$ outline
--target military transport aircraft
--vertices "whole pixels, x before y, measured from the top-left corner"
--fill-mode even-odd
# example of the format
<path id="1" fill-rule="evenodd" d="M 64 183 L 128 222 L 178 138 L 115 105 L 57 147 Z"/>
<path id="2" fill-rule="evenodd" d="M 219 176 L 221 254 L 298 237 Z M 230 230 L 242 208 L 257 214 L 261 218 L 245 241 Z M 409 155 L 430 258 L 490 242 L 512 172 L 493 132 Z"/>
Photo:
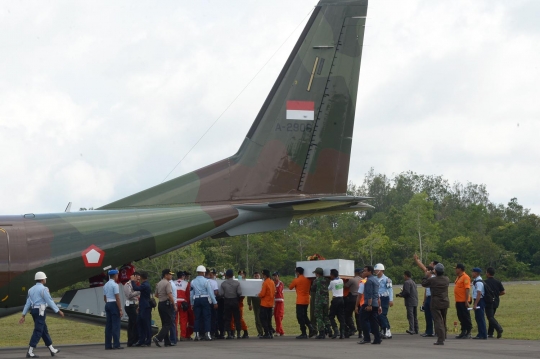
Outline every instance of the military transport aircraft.
<path id="1" fill-rule="evenodd" d="M 287 228 L 293 218 L 366 209 L 372 207 L 362 202 L 365 198 L 346 196 L 359 75 L 368 0 L 321 0 L 315 8 L 297 42 L 237 153 L 223 160 L 101 207 L 96 210 L 75 213 L 35 214 L 0 216 L 0 316 L 15 312 L 25 303 L 28 288 L 33 285 L 35 271 L 44 271 L 52 279 L 47 285 L 54 291 L 99 274 L 106 265 L 117 266 L 144 258 L 158 256 L 208 237 L 220 238 Z"/>

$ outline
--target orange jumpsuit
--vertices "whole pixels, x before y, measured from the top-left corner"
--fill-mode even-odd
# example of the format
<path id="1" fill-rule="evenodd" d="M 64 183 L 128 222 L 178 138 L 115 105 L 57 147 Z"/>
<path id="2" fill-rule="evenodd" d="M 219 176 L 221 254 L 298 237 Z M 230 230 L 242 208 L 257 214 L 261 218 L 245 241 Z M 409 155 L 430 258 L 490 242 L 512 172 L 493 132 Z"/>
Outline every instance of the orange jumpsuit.
<path id="1" fill-rule="evenodd" d="M 185 302 L 189 303 L 189 282 L 182 280 L 177 280 L 175 283 L 175 288 L 177 292 L 177 306 L 178 314 L 176 317 L 176 322 L 175 324 L 178 330 L 178 325 L 180 325 L 180 331 L 177 330 L 177 333 L 180 333 L 181 338 L 185 339 L 189 337 L 188 332 L 188 311 L 184 311 L 182 308 L 182 303 Z"/>
<path id="2" fill-rule="evenodd" d="M 276 288 L 275 300 L 274 311 L 274 317 L 276 325 L 276 333 L 282 336 L 285 334 L 283 328 L 282 323 L 284 316 L 284 296 L 283 294 L 284 286 L 283 282 L 279 281 L 275 284 Z"/>

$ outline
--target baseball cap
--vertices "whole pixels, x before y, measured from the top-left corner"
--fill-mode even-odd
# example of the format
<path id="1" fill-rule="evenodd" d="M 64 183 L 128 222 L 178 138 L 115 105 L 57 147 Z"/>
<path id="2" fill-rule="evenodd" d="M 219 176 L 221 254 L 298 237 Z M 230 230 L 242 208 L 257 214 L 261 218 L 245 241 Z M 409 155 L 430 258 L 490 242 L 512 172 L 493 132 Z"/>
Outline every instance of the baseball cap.
<path id="1" fill-rule="evenodd" d="M 437 272 L 444 272 L 444 265 L 441 263 L 437 263 L 439 264 L 435 265 L 434 270 Z"/>
<path id="2" fill-rule="evenodd" d="M 313 273 L 316 274 L 323 275 L 323 269 L 321 267 L 317 267 Z"/>

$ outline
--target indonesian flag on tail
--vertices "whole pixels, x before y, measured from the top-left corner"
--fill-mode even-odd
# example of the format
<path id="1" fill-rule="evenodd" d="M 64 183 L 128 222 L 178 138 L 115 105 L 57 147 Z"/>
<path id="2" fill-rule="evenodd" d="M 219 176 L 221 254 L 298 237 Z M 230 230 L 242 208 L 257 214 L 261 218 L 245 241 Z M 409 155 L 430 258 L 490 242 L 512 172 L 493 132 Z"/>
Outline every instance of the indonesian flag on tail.
<path id="1" fill-rule="evenodd" d="M 314 102 L 310 101 L 287 101 L 286 108 L 286 120 L 314 120 Z"/>

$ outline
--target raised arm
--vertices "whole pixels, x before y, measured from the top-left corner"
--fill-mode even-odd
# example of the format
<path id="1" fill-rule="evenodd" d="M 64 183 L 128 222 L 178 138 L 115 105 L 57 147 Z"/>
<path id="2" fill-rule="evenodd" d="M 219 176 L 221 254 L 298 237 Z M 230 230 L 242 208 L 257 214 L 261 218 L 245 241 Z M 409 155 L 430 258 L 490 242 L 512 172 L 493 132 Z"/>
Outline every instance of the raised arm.
<path id="1" fill-rule="evenodd" d="M 415 253 L 413 258 L 417 266 L 424 272 L 428 271 L 427 270 L 423 263 L 421 263 L 417 254 Z"/>

